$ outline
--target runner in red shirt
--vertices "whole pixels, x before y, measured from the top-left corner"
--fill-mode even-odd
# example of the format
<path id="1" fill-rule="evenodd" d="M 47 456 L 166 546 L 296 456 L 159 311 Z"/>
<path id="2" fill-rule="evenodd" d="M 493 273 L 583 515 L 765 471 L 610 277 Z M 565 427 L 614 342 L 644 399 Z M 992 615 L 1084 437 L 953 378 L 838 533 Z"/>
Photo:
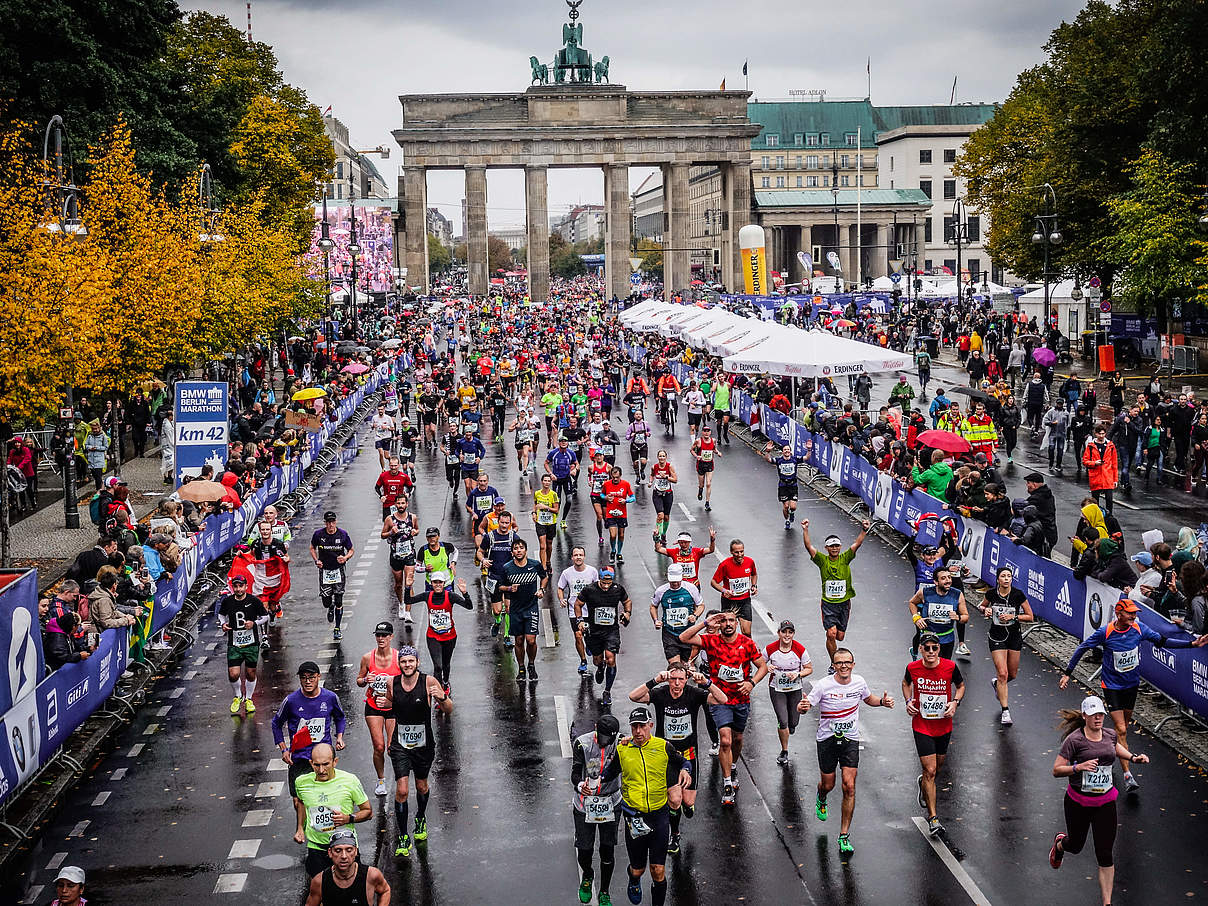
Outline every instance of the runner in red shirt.
<path id="1" fill-rule="evenodd" d="M 730 544 L 730 557 L 722 561 L 713 575 L 711 586 L 722 594 L 722 609 L 737 613 L 744 634 L 749 636 L 751 632 L 752 610 L 752 596 L 758 593 L 757 571 L 753 559 L 744 556 L 745 547 L 741 539 L 734 539 Z"/>
<path id="2" fill-rule="evenodd" d="M 414 484 L 409 475 L 402 469 L 399 457 L 391 455 L 388 470 L 381 472 L 374 487 L 382 501 L 382 518 L 385 519 L 400 494 L 413 488 Z"/>
<path id="3" fill-rule="evenodd" d="M 715 550 L 716 531 L 710 527 L 710 543 L 708 548 L 696 547 L 692 545 L 692 535 L 687 531 L 681 531 L 677 537 L 677 544 L 673 547 L 669 547 L 660 542 L 656 542 L 655 547 L 656 553 L 671 558 L 673 562 L 680 564 L 683 569 L 683 579 L 700 587 L 699 568 L 700 561 L 705 555 L 712 554 Z"/>
<path id="4" fill-rule="evenodd" d="M 624 563 L 622 551 L 627 520 L 627 505 L 635 497 L 630 483 L 622 478 L 622 469 L 618 466 L 613 466 L 610 471 L 610 479 L 603 484 L 601 490 L 605 500 L 604 521 L 609 533 L 610 545 L 610 562 L 620 564 Z"/>
<path id="5" fill-rule="evenodd" d="M 734 764 L 741 754 L 744 730 L 749 716 L 751 691 L 767 674 L 766 662 L 759 648 L 751 638 L 738 632 L 738 618 L 732 611 L 711 614 L 706 620 L 687 629 L 680 636 L 680 640 L 704 651 L 707 657 L 711 680 L 726 694 L 726 704 L 708 706 L 720 733 L 719 756 L 723 781 L 723 804 L 730 805 L 734 803 L 738 781 Z M 706 626 L 714 631 L 709 634 L 700 634 Z"/>
<path id="6" fill-rule="evenodd" d="M 690 450 L 691 454 L 696 462 L 696 468 L 698 475 L 698 500 L 704 499 L 706 512 L 712 510 L 710 501 L 712 478 L 716 459 L 722 456 L 712 435 L 710 426 L 706 424 L 701 429 L 701 435 L 694 440 Z"/>
<path id="7" fill-rule="evenodd" d="M 965 693 L 965 684 L 959 668 L 954 661 L 941 657 L 939 636 L 925 631 L 919 641 L 920 659 L 908 664 L 902 682 L 902 690 L 907 712 L 911 716 L 916 748 L 922 769 L 918 779 L 920 806 L 926 809 L 931 837 L 944 831 L 937 816 L 936 799 L 936 774 L 945 761 L 953 725 L 952 719 Z"/>

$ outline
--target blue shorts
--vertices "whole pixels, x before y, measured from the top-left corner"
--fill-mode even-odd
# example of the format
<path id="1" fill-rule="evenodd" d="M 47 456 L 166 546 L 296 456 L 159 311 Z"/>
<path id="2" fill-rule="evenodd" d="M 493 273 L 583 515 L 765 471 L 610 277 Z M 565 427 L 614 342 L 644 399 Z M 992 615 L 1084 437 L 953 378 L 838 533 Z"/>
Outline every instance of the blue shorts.
<path id="1" fill-rule="evenodd" d="M 538 634 L 538 608 L 532 608 L 523 611 L 509 610 L 509 618 L 510 634 L 514 637 Z"/>
<path id="2" fill-rule="evenodd" d="M 743 733 L 749 717 L 750 703 L 732 705 L 726 704 L 709 704 L 710 712 L 718 729 L 730 727 L 733 732 Z"/>

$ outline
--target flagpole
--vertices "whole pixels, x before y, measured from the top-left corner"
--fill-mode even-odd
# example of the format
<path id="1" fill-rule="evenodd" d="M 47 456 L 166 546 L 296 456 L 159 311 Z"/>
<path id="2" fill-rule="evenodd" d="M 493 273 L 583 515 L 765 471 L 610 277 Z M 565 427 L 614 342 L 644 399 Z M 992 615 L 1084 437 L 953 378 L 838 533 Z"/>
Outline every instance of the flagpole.
<path id="1" fill-rule="evenodd" d="M 857 136 L 857 242 L 856 281 L 857 291 L 862 284 L 863 273 L 862 210 L 862 127 L 858 125 Z"/>

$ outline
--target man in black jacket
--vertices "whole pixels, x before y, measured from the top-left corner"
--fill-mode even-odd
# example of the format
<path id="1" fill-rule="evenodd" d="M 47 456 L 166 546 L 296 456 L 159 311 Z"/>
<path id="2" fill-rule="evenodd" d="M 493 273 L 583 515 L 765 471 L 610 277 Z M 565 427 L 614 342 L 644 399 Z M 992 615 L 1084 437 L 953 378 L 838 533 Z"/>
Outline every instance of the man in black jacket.
<path id="1" fill-rule="evenodd" d="M 82 583 L 96 578 L 100 568 L 108 564 L 110 558 L 118 549 L 118 543 L 116 539 L 109 536 L 103 535 L 98 538 L 93 548 L 79 554 L 66 572 L 66 578 Z"/>
<path id="2" fill-rule="evenodd" d="M 1048 550 L 1057 544 L 1058 535 L 1055 500 L 1052 490 L 1044 482 L 1044 477 L 1038 472 L 1032 472 L 1025 476 L 1025 482 L 1028 492 L 1028 504 L 1036 507 L 1038 520 L 1043 528 Z"/>

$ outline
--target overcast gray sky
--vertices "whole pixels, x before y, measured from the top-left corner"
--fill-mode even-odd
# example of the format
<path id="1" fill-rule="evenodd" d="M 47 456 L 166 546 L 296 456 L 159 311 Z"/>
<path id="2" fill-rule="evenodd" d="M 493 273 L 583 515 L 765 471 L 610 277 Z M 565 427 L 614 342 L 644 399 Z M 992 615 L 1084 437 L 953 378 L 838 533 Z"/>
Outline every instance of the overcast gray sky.
<path id="1" fill-rule="evenodd" d="M 947 103 L 956 76 L 958 101 L 1002 101 L 1019 71 L 1041 61 L 1048 32 L 1083 7 L 1082 0 L 857 0 L 808 6 L 786 0 L 699 0 L 665 3 L 642 0 L 584 0 L 580 8 L 585 47 L 596 57 L 610 55 L 612 80 L 638 90 L 717 88 L 724 77 L 728 88 L 743 88 L 742 64 L 749 58 L 749 86 L 755 98 L 784 98 L 791 89 L 825 89 L 830 98 L 864 97 L 868 90 L 866 63 L 871 56 L 871 98 L 877 104 Z M 529 56 L 547 60 L 560 45 L 567 10 L 564 0 L 443 0 L 436 2 L 400 0 L 252 0 L 253 36 L 273 46 L 288 81 L 304 89 L 321 109 L 328 107 L 348 126 L 357 148 L 393 145 L 392 156 L 378 166 L 393 186 L 400 157 L 390 132 L 400 124 L 399 94 L 475 91 L 522 91 L 529 85 Z M 523 177 L 519 171 L 489 171 L 488 218 L 491 229 L 524 224 Z M 604 182 L 598 170 L 551 171 L 549 193 L 551 215 L 580 202 L 601 203 Z M 429 176 L 429 201 L 460 227 L 461 174 L 435 172 Z M 182 7 L 224 14 L 241 29 L 247 26 L 245 0 L 182 0 Z M 630 181 L 635 187 L 649 171 L 633 168 Z"/>

